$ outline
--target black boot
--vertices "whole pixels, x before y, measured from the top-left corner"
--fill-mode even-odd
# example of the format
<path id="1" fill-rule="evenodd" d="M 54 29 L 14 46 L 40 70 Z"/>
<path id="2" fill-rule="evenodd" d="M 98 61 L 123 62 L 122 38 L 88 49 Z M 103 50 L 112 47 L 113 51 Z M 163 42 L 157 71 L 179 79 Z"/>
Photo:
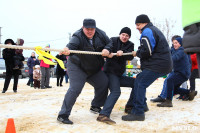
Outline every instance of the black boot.
<path id="1" fill-rule="evenodd" d="M 122 120 L 127 121 L 144 121 L 145 119 L 145 115 L 137 115 L 133 114 L 130 114 L 122 116 Z"/>
<path id="2" fill-rule="evenodd" d="M 159 95 L 158 97 L 150 100 L 152 102 L 164 102 L 166 100 L 161 97 Z"/>
<path id="3" fill-rule="evenodd" d="M 72 121 L 67 118 L 69 117 L 64 117 L 58 116 L 57 119 L 58 121 L 64 124 L 73 124 L 73 122 Z"/>
<path id="4" fill-rule="evenodd" d="M 157 104 L 158 107 L 173 107 L 172 102 L 171 100 L 167 99 L 165 100 L 167 101 L 160 103 L 162 104 Z"/>
<path id="5" fill-rule="evenodd" d="M 192 101 L 197 94 L 197 91 L 193 91 L 189 92 L 189 100 Z"/>
<path id="6" fill-rule="evenodd" d="M 7 90 L 3 90 L 2 93 L 5 93 L 6 91 Z"/>

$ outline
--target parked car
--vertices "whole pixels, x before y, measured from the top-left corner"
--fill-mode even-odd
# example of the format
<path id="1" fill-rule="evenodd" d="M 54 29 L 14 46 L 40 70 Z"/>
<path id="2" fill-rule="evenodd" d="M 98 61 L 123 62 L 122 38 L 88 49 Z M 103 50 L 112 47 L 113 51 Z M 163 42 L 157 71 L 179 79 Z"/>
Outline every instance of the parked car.
<path id="1" fill-rule="evenodd" d="M 24 78 L 29 77 L 29 67 L 28 67 L 26 62 L 24 62 L 24 69 L 21 70 L 21 75 L 19 75 L 19 78 Z"/>
<path id="2" fill-rule="evenodd" d="M 0 78 L 5 78 L 6 74 L 5 60 L 1 58 L 0 59 Z M 29 69 L 25 61 L 24 64 L 24 69 L 21 70 L 21 75 L 19 75 L 19 78 L 24 78 L 29 77 Z"/>
<path id="3" fill-rule="evenodd" d="M 5 63 L 4 59 L 0 58 L 0 78 L 1 78 L 5 77 L 6 73 L 6 70 Z"/>

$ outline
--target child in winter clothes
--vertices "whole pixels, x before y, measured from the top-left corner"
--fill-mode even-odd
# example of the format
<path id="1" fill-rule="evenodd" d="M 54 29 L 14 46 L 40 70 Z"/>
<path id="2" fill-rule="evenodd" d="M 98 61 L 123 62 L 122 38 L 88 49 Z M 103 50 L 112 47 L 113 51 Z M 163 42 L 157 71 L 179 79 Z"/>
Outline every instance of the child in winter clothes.
<path id="1" fill-rule="evenodd" d="M 15 67 L 12 69 L 18 69 L 22 70 L 24 67 L 24 65 L 22 61 L 24 60 L 23 57 L 23 50 L 21 49 L 16 49 L 15 52 L 16 55 L 14 57 L 14 63 Z M 24 40 L 22 39 L 18 39 L 16 45 L 17 46 L 23 46 L 24 42 Z"/>
<path id="2" fill-rule="evenodd" d="M 34 85 L 35 90 L 36 88 L 40 88 L 40 84 L 41 76 L 40 66 L 39 65 L 35 65 L 33 73 Z"/>

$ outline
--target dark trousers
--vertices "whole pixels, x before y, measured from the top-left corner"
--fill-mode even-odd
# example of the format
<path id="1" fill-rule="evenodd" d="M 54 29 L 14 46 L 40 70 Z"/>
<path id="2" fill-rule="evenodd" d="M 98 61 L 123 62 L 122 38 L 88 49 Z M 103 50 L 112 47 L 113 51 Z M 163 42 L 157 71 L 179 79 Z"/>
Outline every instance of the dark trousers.
<path id="1" fill-rule="evenodd" d="M 50 78 L 50 68 L 42 67 L 41 67 L 42 78 L 41 79 L 41 87 L 49 86 Z"/>
<path id="2" fill-rule="evenodd" d="M 189 94 L 189 90 L 181 88 L 180 89 L 180 85 L 184 82 L 188 80 L 188 78 L 184 77 L 182 74 L 178 73 L 171 72 L 170 74 L 171 74 L 169 78 L 166 79 L 167 81 L 166 80 L 167 84 L 167 99 L 171 100 L 173 99 L 173 95 L 175 94 L 179 94 L 182 95 L 187 94 L 185 95 Z"/>
<path id="3" fill-rule="evenodd" d="M 142 72 L 137 75 L 134 83 L 134 90 L 131 92 L 133 97 L 133 108 L 131 113 L 137 115 L 144 115 L 144 108 L 145 104 L 144 106 L 146 99 L 146 88 L 148 87 L 158 78 L 165 75 L 165 74 L 160 73 L 145 69 Z"/>
<path id="4" fill-rule="evenodd" d="M 101 114 L 103 114 L 109 117 L 110 117 L 110 115 L 114 106 L 118 99 L 121 93 L 121 91 L 120 87 L 129 87 L 133 88 L 134 86 L 134 81 L 135 79 L 131 77 L 122 76 L 118 76 L 114 74 L 110 73 L 106 74 L 108 75 L 109 83 L 109 87 L 110 93 L 106 100 L 106 101 L 102 110 L 100 113 Z M 131 104 L 132 106 L 132 103 Z"/>
<path id="5" fill-rule="evenodd" d="M 10 73 L 6 73 L 5 82 L 4 81 L 4 86 L 3 90 L 6 91 L 7 91 L 8 87 L 10 83 L 10 81 L 13 75 L 9 74 Z M 18 73 L 14 73 L 14 79 L 13 90 L 17 90 L 18 81 L 19 75 Z"/>
<path id="6" fill-rule="evenodd" d="M 64 76 L 65 75 L 57 75 L 57 86 L 62 85 L 63 80 Z"/>
<path id="7" fill-rule="evenodd" d="M 199 77 L 198 70 L 199 69 L 193 69 L 193 72 L 192 70 L 191 75 L 189 79 L 190 83 L 190 91 L 195 91 L 195 79 Z"/>
<path id="8" fill-rule="evenodd" d="M 95 91 L 94 99 L 92 101 L 92 106 L 100 107 L 103 106 L 107 97 L 108 89 L 108 79 L 105 73 L 100 70 L 100 71 L 88 77 L 88 76 L 80 67 L 68 60 L 67 65 L 68 70 L 68 74 L 70 82 L 69 88 L 66 94 L 65 95 L 63 103 L 61 109 L 59 113 L 59 116 L 63 116 L 68 117 L 71 113 L 71 111 L 75 103 L 85 84 L 87 82 L 94 87 Z"/>
<path id="9" fill-rule="evenodd" d="M 36 79 L 34 79 L 34 88 L 38 87 L 39 89 L 40 87 L 40 81 Z"/>

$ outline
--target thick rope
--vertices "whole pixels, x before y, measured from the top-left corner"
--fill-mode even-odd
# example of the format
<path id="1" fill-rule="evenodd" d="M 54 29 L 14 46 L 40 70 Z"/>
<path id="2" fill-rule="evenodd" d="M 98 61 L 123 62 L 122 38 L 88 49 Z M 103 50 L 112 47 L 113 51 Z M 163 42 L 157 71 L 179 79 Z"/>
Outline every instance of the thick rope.
<path id="1" fill-rule="evenodd" d="M 6 48 L 15 49 L 19 49 L 34 50 L 35 52 L 35 47 L 31 47 L 23 46 L 10 45 L 0 44 L 0 48 Z M 99 55 L 102 55 L 102 53 L 100 52 L 84 51 L 72 50 L 70 50 L 70 53 L 83 54 Z M 60 52 L 65 52 L 63 50 L 59 49 L 46 48 L 43 48 L 39 50 L 49 51 Z M 123 55 L 132 55 L 132 53 L 123 53 Z M 115 55 L 118 53 L 113 53 L 113 55 Z"/>

